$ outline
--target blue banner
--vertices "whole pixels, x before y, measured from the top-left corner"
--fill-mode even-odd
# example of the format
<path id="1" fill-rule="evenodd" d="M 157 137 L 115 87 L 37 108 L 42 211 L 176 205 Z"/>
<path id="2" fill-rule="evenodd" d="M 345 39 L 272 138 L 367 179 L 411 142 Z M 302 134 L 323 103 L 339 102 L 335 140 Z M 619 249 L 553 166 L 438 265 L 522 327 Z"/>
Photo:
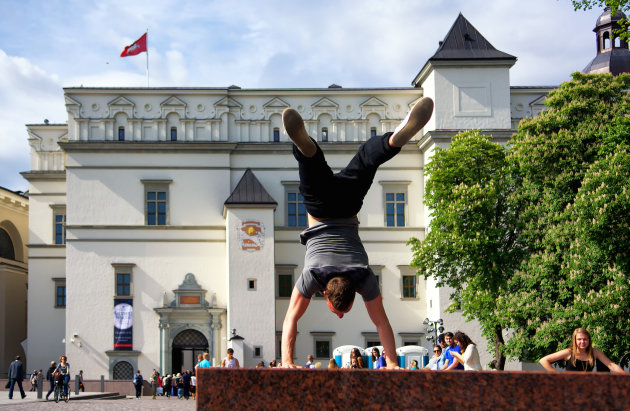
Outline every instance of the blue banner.
<path id="1" fill-rule="evenodd" d="M 114 303 L 114 350 L 133 350 L 133 336 L 132 332 L 133 314 L 133 299 L 116 299 Z"/>

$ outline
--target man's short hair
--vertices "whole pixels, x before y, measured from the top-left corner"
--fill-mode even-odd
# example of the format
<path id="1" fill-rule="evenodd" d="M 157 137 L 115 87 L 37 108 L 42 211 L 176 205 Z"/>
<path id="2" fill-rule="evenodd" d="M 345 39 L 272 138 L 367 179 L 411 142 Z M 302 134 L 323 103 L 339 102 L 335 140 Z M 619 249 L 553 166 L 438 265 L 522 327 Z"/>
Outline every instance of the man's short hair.
<path id="1" fill-rule="evenodd" d="M 335 309 L 341 312 L 346 312 L 354 301 L 356 291 L 354 286 L 348 278 L 344 276 L 337 276 L 329 280 L 326 286 L 326 296 L 327 298 Z"/>
<path id="2" fill-rule="evenodd" d="M 443 343 L 445 340 L 445 335 L 446 334 L 442 333 L 438 335 L 438 340 L 437 338 L 438 343 Z"/>
<path id="3" fill-rule="evenodd" d="M 451 339 L 455 336 L 454 335 L 453 333 L 449 331 L 449 332 L 444 333 L 444 335 L 450 337 Z"/>
<path id="4" fill-rule="evenodd" d="M 20 354 L 19 356 L 18 354 L 15 358 L 16 360 L 20 360 L 21 358 Z"/>
<path id="5" fill-rule="evenodd" d="M 228 348 L 227 351 L 227 353 L 232 354 L 234 353 L 234 350 L 232 348 Z"/>

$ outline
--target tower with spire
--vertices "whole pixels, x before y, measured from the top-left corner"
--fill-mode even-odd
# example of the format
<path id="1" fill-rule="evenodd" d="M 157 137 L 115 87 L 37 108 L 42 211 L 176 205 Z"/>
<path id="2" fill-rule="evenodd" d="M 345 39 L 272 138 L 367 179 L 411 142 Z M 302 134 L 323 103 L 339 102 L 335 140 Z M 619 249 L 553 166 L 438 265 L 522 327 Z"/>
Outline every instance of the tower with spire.
<path id="1" fill-rule="evenodd" d="M 593 30 L 596 34 L 596 45 L 597 55 L 582 71 L 588 74 L 593 74 L 610 73 L 614 75 L 630 72 L 630 52 L 627 42 L 619 37 L 615 32 L 621 28 L 619 22 L 627 17 L 620 11 L 612 15 L 610 7 L 606 7 L 603 13 L 598 17 L 595 28 Z"/>

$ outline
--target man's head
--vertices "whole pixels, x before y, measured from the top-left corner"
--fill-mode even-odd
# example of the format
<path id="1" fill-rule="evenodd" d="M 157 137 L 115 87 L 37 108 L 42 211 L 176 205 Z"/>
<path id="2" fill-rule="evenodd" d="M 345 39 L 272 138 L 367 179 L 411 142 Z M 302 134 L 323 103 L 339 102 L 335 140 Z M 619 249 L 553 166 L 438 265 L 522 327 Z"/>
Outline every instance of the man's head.
<path id="1" fill-rule="evenodd" d="M 453 334 L 452 332 L 446 332 L 445 335 L 445 341 L 446 345 L 450 347 L 454 347 Z"/>
<path id="2" fill-rule="evenodd" d="M 203 354 L 203 359 L 205 360 L 209 360 L 209 354 L 210 353 L 206 352 L 204 353 Z"/>
<path id="3" fill-rule="evenodd" d="M 438 335 L 438 340 L 437 338 L 438 344 L 442 349 L 446 347 L 445 339 L 445 335 L 446 334 L 442 333 Z"/>
<path id="4" fill-rule="evenodd" d="M 314 360 L 314 358 L 312 354 L 310 354 L 307 356 L 307 360 L 310 362 L 313 362 Z"/>
<path id="5" fill-rule="evenodd" d="M 232 348 L 228 348 L 227 351 L 227 356 L 230 360 L 233 356 L 234 352 Z"/>
<path id="6" fill-rule="evenodd" d="M 355 288 L 348 278 L 344 276 L 337 276 L 329 280 L 326 286 L 324 293 L 329 309 L 340 318 L 351 309 L 355 296 Z"/>

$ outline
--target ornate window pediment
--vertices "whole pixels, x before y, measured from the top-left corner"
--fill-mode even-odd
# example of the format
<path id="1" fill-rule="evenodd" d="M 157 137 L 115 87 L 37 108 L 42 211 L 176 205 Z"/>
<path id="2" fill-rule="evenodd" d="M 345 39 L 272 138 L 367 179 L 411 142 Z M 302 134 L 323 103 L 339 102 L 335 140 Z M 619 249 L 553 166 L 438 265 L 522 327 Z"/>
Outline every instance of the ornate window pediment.
<path id="1" fill-rule="evenodd" d="M 361 118 L 366 119 L 368 115 L 374 113 L 378 114 L 382 118 L 386 117 L 387 104 L 378 98 L 373 96 L 367 100 L 360 104 L 361 110 Z"/>
<path id="2" fill-rule="evenodd" d="M 271 115 L 276 114 L 281 114 L 284 109 L 290 107 L 290 105 L 281 99 L 276 97 L 270 100 L 266 103 L 263 106 L 265 117 L 268 120 Z"/>
<path id="3" fill-rule="evenodd" d="M 164 119 L 167 115 L 172 112 L 177 113 L 181 118 L 185 118 L 187 104 L 176 96 L 172 96 L 160 103 L 161 111 L 161 115 Z"/>
<path id="4" fill-rule="evenodd" d="M 132 118 L 134 110 L 135 104 L 124 96 L 119 96 L 113 100 L 108 103 L 109 111 L 109 117 L 112 118 L 118 113 L 122 113 L 126 114 L 128 118 Z"/>
<path id="5" fill-rule="evenodd" d="M 318 118 L 322 114 L 329 114 L 333 119 L 337 118 L 337 112 L 339 105 L 333 101 L 328 98 L 324 97 L 316 102 L 311 106 L 313 113 L 313 118 Z"/>

